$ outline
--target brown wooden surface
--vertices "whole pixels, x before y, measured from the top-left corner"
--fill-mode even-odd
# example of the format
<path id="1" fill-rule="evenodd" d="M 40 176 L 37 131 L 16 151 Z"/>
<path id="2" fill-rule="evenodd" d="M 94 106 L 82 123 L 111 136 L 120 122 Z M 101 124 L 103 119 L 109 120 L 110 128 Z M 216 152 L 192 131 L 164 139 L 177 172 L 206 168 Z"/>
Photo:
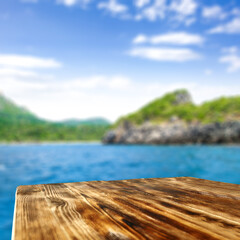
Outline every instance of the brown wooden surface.
<path id="1" fill-rule="evenodd" d="M 187 239 L 205 240 L 210 239 L 240 239 L 240 185 L 229 184 L 192 178 L 184 178 L 146 179 L 115 181 L 106 182 L 102 181 L 24 186 L 17 188 L 13 232 L 13 240 L 64 240 L 111 239 L 115 240 L 138 239 L 166 239 L 170 240 Z"/>

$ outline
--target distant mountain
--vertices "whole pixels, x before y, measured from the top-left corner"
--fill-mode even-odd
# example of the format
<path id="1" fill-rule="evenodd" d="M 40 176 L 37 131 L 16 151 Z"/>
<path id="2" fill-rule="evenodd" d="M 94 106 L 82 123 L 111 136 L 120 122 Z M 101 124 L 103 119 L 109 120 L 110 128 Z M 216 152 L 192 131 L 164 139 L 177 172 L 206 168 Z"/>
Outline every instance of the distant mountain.
<path id="1" fill-rule="evenodd" d="M 109 127 L 109 123 L 106 119 L 101 118 L 82 120 L 71 120 L 63 122 L 51 122 L 44 120 L 40 119 L 32 113 L 26 109 L 17 105 L 13 102 L 4 96 L 0 94 L 0 141 L 77 141 L 100 140 Z"/>
<path id="2" fill-rule="evenodd" d="M 240 96 L 230 97 L 223 97 L 197 105 L 192 102 L 192 98 L 189 92 L 183 89 L 184 90 L 178 90 L 167 94 L 149 103 L 141 108 L 137 111 L 128 115 L 122 117 L 116 122 L 115 126 L 122 122 L 126 120 L 134 124 L 140 125 L 145 122 L 160 123 L 167 122 L 171 120 L 178 119 L 187 122 L 199 122 L 206 123 L 221 122 L 235 120 L 240 120 Z"/>
<path id="3" fill-rule="evenodd" d="M 111 124 L 110 121 L 107 120 L 103 118 L 98 117 L 100 118 L 79 119 L 71 119 L 60 122 L 60 123 L 71 126 L 82 125 L 100 125 L 107 126 Z"/>

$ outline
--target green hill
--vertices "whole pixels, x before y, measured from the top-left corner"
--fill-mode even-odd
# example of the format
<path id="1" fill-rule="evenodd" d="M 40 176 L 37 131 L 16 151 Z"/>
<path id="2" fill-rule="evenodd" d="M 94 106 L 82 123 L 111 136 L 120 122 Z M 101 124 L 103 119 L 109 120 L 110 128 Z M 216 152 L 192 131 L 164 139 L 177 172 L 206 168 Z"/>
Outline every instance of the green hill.
<path id="1" fill-rule="evenodd" d="M 134 124 L 139 125 L 147 121 L 154 123 L 158 123 L 167 122 L 173 118 L 182 120 L 186 122 L 199 122 L 203 123 L 220 122 L 232 120 L 240 120 L 240 96 L 232 97 L 222 97 L 218 99 L 211 101 L 206 102 L 201 105 L 197 105 L 192 102 L 191 97 L 187 90 L 178 90 L 167 94 L 162 97 L 155 100 L 144 106 L 139 110 L 126 116 L 122 117 L 116 122 L 115 126 L 126 120 Z"/>
<path id="2" fill-rule="evenodd" d="M 108 130 L 109 124 L 98 121 L 93 121 L 92 124 L 89 120 L 85 121 L 76 121 L 72 124 L 62 122 L 60 123 L 56 123 L 50 122 L 40 119 L 26 109 L 18 106 L 14 103 L 2 95 L 0 95 L 0 141 L 79 141 L 100 140 L 106 131 Z"/>
<path id="3" fill-rule="evenodd" d="M 2 95 L 0 93 L 0 123 L 9 124 L 14 124 L 22 122 L 39 122 L 41 121 L 26 109 L 18 106 L 8 99 Z"/>

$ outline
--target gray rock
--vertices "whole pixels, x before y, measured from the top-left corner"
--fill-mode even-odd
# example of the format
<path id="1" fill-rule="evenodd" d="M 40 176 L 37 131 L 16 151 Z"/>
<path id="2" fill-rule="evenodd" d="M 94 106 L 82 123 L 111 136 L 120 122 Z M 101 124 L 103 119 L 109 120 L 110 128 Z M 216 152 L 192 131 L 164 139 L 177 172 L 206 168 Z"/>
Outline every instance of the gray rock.
<path id="1" fill-rule="evenodd" d="M 172 123 L 167 124 L 163 125 L 153 125 L 148 123 L 138 127 L 130 125 L 126 126 L 122 126 L 115 130 L 110 131 L 105 135 L 103 139 L 103 143 L 110 144 L 207 144 L 236 143 L 240 143 L 240 122 L 226 122 L 222 123 L 214 123 L 205 125 L 199 124 L 194 124 Z"/>

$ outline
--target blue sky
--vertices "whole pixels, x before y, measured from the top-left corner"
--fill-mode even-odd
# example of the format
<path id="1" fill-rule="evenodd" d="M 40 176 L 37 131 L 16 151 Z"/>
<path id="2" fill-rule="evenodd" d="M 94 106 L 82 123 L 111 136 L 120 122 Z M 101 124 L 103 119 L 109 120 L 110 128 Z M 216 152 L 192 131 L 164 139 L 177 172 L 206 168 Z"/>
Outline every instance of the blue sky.
<path id="1" fill-rule="evenodd" d="M 233 95 L 240 94 L 240 1 L 186 0 L 37 0 L 8 0 L 0 2 L 0 91 L 21 105 L 25 106 L 40 117 L 53 120 L 60 120 L 68 118 L 84 118 L 98 116 L 102 116 L 114 121 L 120 116 L 137 109 L 149 101 L 167 92 L 180 88 L 186 88 L 192 93 L 194 101 L 198 103 L 224 95 Z"/>

